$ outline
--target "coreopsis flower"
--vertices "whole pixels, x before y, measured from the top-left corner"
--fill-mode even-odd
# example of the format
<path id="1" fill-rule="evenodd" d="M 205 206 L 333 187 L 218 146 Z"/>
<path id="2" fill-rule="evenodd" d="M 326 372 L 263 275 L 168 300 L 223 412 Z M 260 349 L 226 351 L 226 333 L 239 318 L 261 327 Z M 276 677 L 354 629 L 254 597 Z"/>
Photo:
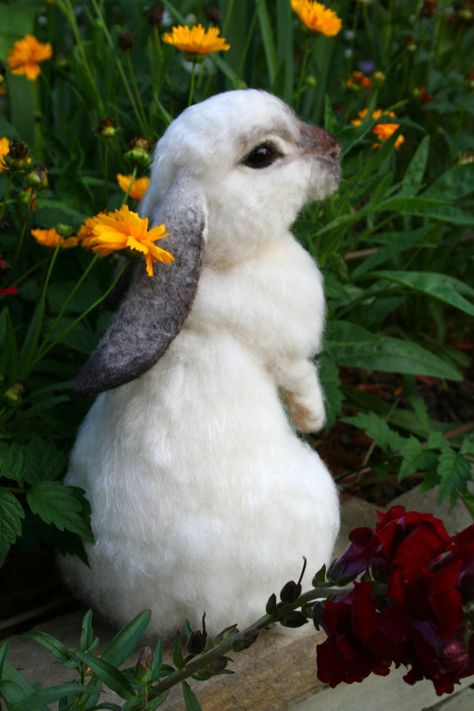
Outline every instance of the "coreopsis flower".
<path id="1" fill-rule="evenodd" d="M 7 170 L 7 166 L 4 160 L 5 156 L 9 153 L 10 147 L 10 143 L 7 137 L 0 137 L 0 173 Z"/>
<path id="2" fill-rule="evenodd" d="M 163 41 L 174 46 L 181 51 L 189 54 L 204 55 L 214 52 L 230 50 L 230 46 L 223 37 L 220 37 L 220 29 L 216 27 L 212 27 L 205 29 L 200 23 L 192 27 L 182 25 L 173 27 L 171 33 L 167 33 L 163 35 Z"/>
<path id="3" fill-rule="evenodd" d="M 334 11 L 326 7 L 321 3 L 314 0 L 291 0 L 291 6 L 293 10 L 298 16 L 302 23 L 312 32 L 318 32 L 326 36 L 331 37 L 337 35 L 340 31 L 342 27 L 342 21 Z"/>
<path id="4" fill-rule="evenodd" d="M 131 197 L 137 201 L 140 201 L 143 197 L 147 190 L 149 185 L 149 178 L 146 177 L 133 179 L 133 175 L 127 175 L 117 174 L 116 178 L 120 188 L 124 193 L 128 193 Z"/>
<path id="5" fill-rule="evenodd" d="M 119 209 L 109 213 L 101 213 L 94 218 L 95 222 L 91 225 L 92 234 L 88 241 L 89 248 L 104 257 L 115 251 L 129 249 L 144 254 L 146 265 L 146 270 L 149 277 L 153 277 L 153 264 L 158 261 L 170 264 L 174 261 L 173 255 L 167 251 L 157 246 L 154 242 L 168 236 L 165 225 L 161 225 L 148 229 L 149 218 L 142 218 L 136 213 L 129 210 L 128 206 L 124 205 Z"/>
<path id="6" fill-rule="evenodd" d="M 474 673 L 474 637 L 471 617 L 474 598 L 474 524 L 452 538 L 447 532 L 442 521 L 429 514 L 408 512 L 401 506 L 394 506 L 386 513 L 378 513 L 379 520 L 374 529 L 360 528 L 350 534 L 351 546 L 329 567 L 328 580 L 346 581 L 364 572 L 364 582 L 355 583 L 354 589 L 337 594 L 333 599 L 316 605 L 313 616 L 315 624 L 327 632 L 327 640 L 318 647 L 318 677 L 334 686 L 341 682 L 361 681 L 370 673 L 387 674 L 392 663 L 404 665 L 409 669 L 403 680 L 411 684 L 424 678 L 431 680 L 438 694 L 450 693 L 459 680 Z"/>
<path id="7" fill-rule="evenodd" d="M 43 246 L 51 248 L 55 248 L 58 246 L 65 249 L 77 246 L 78 242 L 77 237 L 72 237 L 63 238 L 55 228 L 51 228 L 49 229 L 32 229 L 31 233 L 37 242 Z"/>
<path id="8" fill-rule="evenodd" d="M 399 124 L 395 123 L 378 123 L 372 128 L 372 132 L 379 138 L 381 142 L 388 140 L 392 135 L 399 128 Z M 396 114 L 392 111 L 382 111 L 380 108 L 372 112 L 372 118 L 377 121 L 386 116 L 392 118 L 396 118 Z M 357 126 L 362 124 L 366 117 L 368 112 L 367 108 L 358 112 L 358 118 L 351 121 L 351 124 Z M 399 135 L 395 142 L 395 149 L 398 150 L 406 139 L 403 135 Z M 380 147 L 380 143 L 375 143 L 371 145 L 376 148 Z"/>
<path id="9" fill-rule="evenodd" d="M 30 80 L 36 80 L 41 72 L 40 63 L 52 57 L 52 46 L 48 43 L 41 43 L 33 36 L 28 34 L 21 39 L 16 41 L 8 56 L 8 64 L 10 71 L 14 74 L 23 75 Z"/>

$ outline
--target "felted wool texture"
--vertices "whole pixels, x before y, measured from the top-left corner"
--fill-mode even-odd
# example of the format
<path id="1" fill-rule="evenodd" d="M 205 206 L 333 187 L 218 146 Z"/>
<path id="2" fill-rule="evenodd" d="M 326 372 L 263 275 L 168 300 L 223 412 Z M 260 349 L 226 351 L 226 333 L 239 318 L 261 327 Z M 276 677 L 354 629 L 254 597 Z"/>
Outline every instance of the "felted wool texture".
<path id="1" fill-rule="evenodd" d="M 204 227 L 193 217 L 187 227 L 185 214 L 174 200 L 181 234 L 202 233 L 203 253 L 199 280 L 189 314 L 160 357 L 137 378 L 132 369 L 130 381 L 99 395 L 83 423 L 72 454 L 66 483 L 84 488 L 92 505 L 92 525 L 96 543 L 87 547 L 90 570 L 74 558 L 64 558 L 63 569 L 71 585 L 91 604 L 122 625 L 144 608 L 152 609 L 152 632 L 168 637 L 187 619 L 197 628 L 204 610 L 211 634 L 235 622 L 243 626 L 262 615 L 269 595 L 298 575 L 305 554 L 311 574 L 329 561 L 339 525 L 338 495 L 333 481 L 320 456 L 298 437 L 279 396 L 282 388 L 302 415 L 301 430 L 316 430 L 324 423 L 324 400 L 313 358 L 320 346 L 324 322 L 324 296 L 321 276 L 314 262 L 288 230 L 300 209 L 310 200 L 324 198 L 338 187 L 339 174 L 333 137 L 311 141 L 313 134 L 278 98 L 252 89 L 221 94 L 186 110 L 170 126 L 157 146 L 149 190 L 142 203 L 143 215 L 173 217 L 167 204 L 175 186 L 182 203 L 198 204 Z M 156 337 L 141 326 L 144 316 L 125 309 L 147 282 L 135 280 L 111 329 L 122 333 L 109 352 L 117 355 L 130 349 L 150 351 L 147 341 Z M 250 150 L 269 141 L 283 154 L 271 166 L 257 171 L 241 163 Z M 152 330 L 161 330 L 158 299 L 151 286 L 138 308 L 152 318 Z M 107 360 L 107 346 L 101 346 L 103 363 Z"/>

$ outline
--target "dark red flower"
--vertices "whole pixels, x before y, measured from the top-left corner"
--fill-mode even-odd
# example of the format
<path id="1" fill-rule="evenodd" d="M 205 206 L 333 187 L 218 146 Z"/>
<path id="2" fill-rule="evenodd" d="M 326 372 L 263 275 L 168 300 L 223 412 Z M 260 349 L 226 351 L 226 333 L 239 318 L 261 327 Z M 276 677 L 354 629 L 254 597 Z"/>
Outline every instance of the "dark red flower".
<path id="1" fill-rule="evenodd" d="M 17 293 L 17 288 L 15 285 L 14 287 L 2 288 L 0 288 L 0 296 L 9 295 L 16 295 Z"/>
<path id="2" fill-rule="evenodd" d="M 365 527 L 361 527 L 353 530 L 349 535 L 349 539 L 352 543 L 343 554 L 331 564 L 327 572 L 327 578 L 331 581 L 348 581 L 353 579 L 369 567 L 379 546 L 379 542 L 372 529 Z"/>

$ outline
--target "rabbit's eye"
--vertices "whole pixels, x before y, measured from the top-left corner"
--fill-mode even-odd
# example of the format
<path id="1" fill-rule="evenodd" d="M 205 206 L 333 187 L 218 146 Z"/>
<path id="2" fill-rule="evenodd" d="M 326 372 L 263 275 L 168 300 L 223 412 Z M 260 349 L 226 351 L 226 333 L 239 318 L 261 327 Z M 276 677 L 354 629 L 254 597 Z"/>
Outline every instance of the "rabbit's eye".
<path id="1" fill-rule="evenodd" d="M 254 169 L 261 169 L 269 166 L 282 156 L 282 153 L 271 143 L 266 142 L 255 147 L 242 161 L 243 164 Z"/>

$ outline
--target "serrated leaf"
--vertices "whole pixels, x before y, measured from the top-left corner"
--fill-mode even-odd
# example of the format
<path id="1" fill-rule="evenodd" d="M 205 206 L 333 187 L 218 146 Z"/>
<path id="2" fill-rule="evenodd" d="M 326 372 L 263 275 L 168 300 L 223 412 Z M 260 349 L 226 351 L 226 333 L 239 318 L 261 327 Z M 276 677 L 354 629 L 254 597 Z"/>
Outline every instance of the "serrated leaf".
<path id="1" fill-rule="evenodd" d="M 404 442 L 404 438 L 390 428 L 386 421 L 374 413 L 364 413 L 360 412 L 356 416 L 343 418 L 342 421 L 362 429 L 382 450 L 386 451 L 399 452 Z"/>
<path id="2" fill-rule="evenodd" d="M 469 436 L 463 440 L 460 450 L 460 454 L 464 455 L 465 456 L 474 456 L 474 436 Z"/>
<path id="3" fill-rule="evenodd" d="M 202 711 L 201 705 L 199 703 L 194 693 L 191 688 L 187 682 L 183 681 L 182 684 L 183 696 L 185 704 L 186 711 Z"/>
<path id="4" fill-rule="evenodd" d="M 55 480 L 63 473 L 66 463 L 66 458 L 64 452 L 58 449 L 53 442 L 43 440 L 40 436 L 34 433 L 24 448 L 27 468 L 23 479 L 28 483 L 35 484 L 41 481 L 51 480 Z"/>
<path id="5" fill-rule="evenodd" d="M 418 470 L 420 461 L 424 452 L 420 441 L 416 438 L 411 436 L 404 441 L 400 449 L 400 453 L 402 460 L 398 476 L 398 480 L 400 481 L 411 474 L 415 473 Z"/>
<path id="6" fill-rule="evenodd" d="M 10 548 L 21 533 L 22 527 L 22 521 L 25 516 L 23 508 L 14 495 L 11 492 L 0 490 L 0 566 L 2 565 Z"/>
<path id="7" fill-rule="evenodd" d="M 450 448 L 449 444 L 441 432 L 435 431 L 430 431 L 428 435 L 427 443 L 426 447 L 433 450 L 442 451 Z"/>
<path id="8" fill-rule="evenodd" d="M 458 494 L 466 492 L 467 483 L 472 479 L 471 463 L 460 454 L 449 448 L 440 453 L 437 473 L 440 477 L 439 494 L 439 502 L 449 497 L 453 500 Z"/>
<path id="9" fill-rule="evenodd" d="M 134 690 L 127 678 L 121 671 L 105 660 L 83 652 L 76 652 L 75 656 L 92 669 L 98 678 L 105 683 L 108 687 L 122 698 L 127 699 L 131 699 L 136 695 Z"/>
<path id="10" fill-rule="evenodd" d="M 114 637 L 104 651 L 101 658 L 117 666 L 128 658 L 135 649 L 142 638 L 149 624 L 151 617 L 151 610 L 145 610 L 141 612 Z"/>
<path id="11" fill-rule="evenodd" d="M 82 489 L 75 487 L 66 486 L 59 482 L 52 482 L 46 481 L 34 485 L 27 493 L 27 501 L 33 513 L 37 514 L 45 523 L 53 525 L 60 530 L 68 530 L 76 533 L 86 540 L 92 542 L 93 538 L 88 517 L 89 506 Z"/>

